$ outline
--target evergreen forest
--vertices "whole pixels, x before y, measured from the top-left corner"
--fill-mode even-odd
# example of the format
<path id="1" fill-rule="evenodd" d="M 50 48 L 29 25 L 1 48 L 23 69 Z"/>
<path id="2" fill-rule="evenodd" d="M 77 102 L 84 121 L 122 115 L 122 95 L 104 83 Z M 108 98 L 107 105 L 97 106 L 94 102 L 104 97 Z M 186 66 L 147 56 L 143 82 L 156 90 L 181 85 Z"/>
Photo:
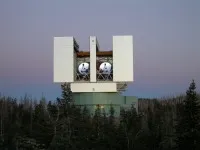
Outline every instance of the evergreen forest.
<path id="1" fill-rule="evenodd" d="M 138 113 L 134 107 L 127 110 L 121 109 L 120 117 L 114 117 L 115 111 L 111 104 L 108 116 L 98 105 L 93 116 L 89 112 L 86 106 L 75 106 L 73 100 L 69 84 L 65 83 L 61 87 L 62 92 L 60 97 L 53 101 L 49 101 L 43 97 L 39 100 L 35 100 L 27 96 L 20 99 L 16 99 L 11 97 L 0 96 L 0 150 L 200 150 L 200 97 L 196 91 L 196 86 L 193 79 L 184 95 L 160 99 L 139 99 L 138 104 Z"/>

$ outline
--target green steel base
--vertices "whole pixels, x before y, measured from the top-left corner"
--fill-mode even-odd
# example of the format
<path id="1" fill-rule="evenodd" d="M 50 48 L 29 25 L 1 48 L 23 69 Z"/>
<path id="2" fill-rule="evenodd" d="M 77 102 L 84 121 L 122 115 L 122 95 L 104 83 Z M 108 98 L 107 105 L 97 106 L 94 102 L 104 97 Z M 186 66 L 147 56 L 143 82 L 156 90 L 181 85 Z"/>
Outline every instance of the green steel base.
<path id="1" fill-rule="evenodd" d="M 120 110 L 122 107 L 126 109 L 130 108 L 133 104 L 136 109 L 137 112 L 138 108 L 138 101 L 137 97 L 131 96 L 123 96 L 119 94 L 121 93 L 98 93 L 92 92 L 94 93 L 73 93 L 73 100 L 75 101 L 75 105 L 83 106 L 87 106 L 87 107 L 93 116 L 96 107 L 99 103 L 101 109 L 104 110 L 107 115 L 109 115 L 110 106 L 112 105 L 115 111 L 115 116 L 119 116 L 120 112 Z"/>

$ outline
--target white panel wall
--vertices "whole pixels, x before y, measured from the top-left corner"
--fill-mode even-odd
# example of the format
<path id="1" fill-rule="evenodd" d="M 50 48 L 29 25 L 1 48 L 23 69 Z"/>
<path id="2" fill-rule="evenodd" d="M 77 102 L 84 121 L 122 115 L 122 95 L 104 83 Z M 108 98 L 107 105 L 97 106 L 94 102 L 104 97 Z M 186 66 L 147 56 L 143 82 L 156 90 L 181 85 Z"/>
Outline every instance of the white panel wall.
<path id="1" fill-rule="evenodd" d="M 90 36 L 90 82 L 96 82 L 96 48 L 97 40 L 95 36 Z"/>
<path id="2" fill-rule="evenodd" d="M 133 37 L 131 36 L 113 36 L 113 81 L 116 82 L 133 82 Z"/>
<path id="3" fill-rule="evenodd" d="M 74 82 L 74 59 L 73 61 L 74 56 L 74 52 L 73 37 L 54 37 L 54 82 Z"/>
<path id="4" fill-rule="evenodd" d="M 77 93 L 82 92 L 117 92 L 117 87 L 116 83 L 71 83 L 71 91 L 76 93 L 77 91 Z"/>

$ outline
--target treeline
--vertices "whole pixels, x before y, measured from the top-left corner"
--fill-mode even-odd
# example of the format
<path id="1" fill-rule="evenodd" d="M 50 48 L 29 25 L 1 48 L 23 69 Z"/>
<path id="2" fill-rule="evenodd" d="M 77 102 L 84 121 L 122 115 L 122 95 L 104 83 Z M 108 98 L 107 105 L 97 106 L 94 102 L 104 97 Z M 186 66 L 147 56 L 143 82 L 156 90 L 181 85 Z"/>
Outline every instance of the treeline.
<path id="1" fill-rule="evenodd" d="M 139 99 L 138 114 L 133 106 L 130 110 L 121 110 L 120 117 L 115 119 L 114 115 L 115 111 L 111 104 L 109 116 L 99 107 L 96 108 L 95 115 L 91 116 L 86 106 L 82 108 L 73 104 L 72 94 L 68 84 L 62 85 L 62 96 L 54 101 L 48 101 L 43 98 L 38 102 L 26 97 L 23 99 L 19 100 L 8 97 L 0 97 L 0 150 L 40 150 L 44 149 L 55 150 L 134 150 L 170 150 L 174 149 L 179 150 L 187 149 L 196 150 L 200 150 L 200 107 L 198 102 L 199 100 L 195 90 L 196 88 L 193 80 L 185 94 L 186 95 L 173 98 L 169 98 L 164 100 L 152 99 Z"/>

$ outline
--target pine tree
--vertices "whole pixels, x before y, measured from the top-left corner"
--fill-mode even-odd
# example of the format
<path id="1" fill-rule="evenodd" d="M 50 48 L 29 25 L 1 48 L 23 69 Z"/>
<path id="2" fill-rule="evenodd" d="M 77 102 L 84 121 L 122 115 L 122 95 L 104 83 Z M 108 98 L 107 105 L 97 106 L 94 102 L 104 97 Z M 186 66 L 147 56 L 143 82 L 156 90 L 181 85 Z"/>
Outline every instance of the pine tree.
<path id="1" fill-rule="evenodd" d="M 74 116 L 72 116 L 72 107 L 71 107 L 73 103 L 72 100 L 72 92 L 69 83 L 65 83 L 61 85 L 62 93 L 61 98 L 57 98 L 57 101 L 60 112 L 60 117 L 59 121 L 60 127 L 59 132 L 60 132 L 59 136 L 56 137 L 56 141 L 58 148 L 58 149 L 69 148 L 72 144 L 72 118 L 74 118 Z"/>
<path id="2" fill-rule="evenodd" d="M 105 149 L 104 138 L 104 117 L 103 117 L 101 105 L 98 104 L 96 107 L 94 115 L 92 119 L 92 130 L 90 139 L 91 143 L 91 147 L 95 148 L 96 150 Z"/>
<path id="3" fill-rule="evenodd" d="M 104 137 L 104 143 L 106 148 L 110 150 L 115 149 L 118 147 L 117 138 L 116 134 L 117 128 L 114 115 L 115 111 L 113 106 L 111 103 L 110 107 L 108 117 L 104 118 L 104 132 L 105 136 Z"/>
<path id="4" fill-rule="evenodd" d="M 73 104 L 72 96 L 72 92 L 70 86 L 70 84 L 69 83 L 65 83 L 61 85 L 62 93 L 62 98 L 57 98 L 57 101 L 60 106 L 64 106 L 65 108 L 71 105 L 72 104 Z"/>
<path id="5" fill-rule="evenodd" d="M 94 130 L 96 134 L 95 135 L 96 139 L 100 139 L 101 137 L 101 127 L 102 121 L 101 123 L 102 119 L 102 115 L 101 112 L 100 105 L 95 106 L 98 108 L 95 109 L 95 113 L 93 118 L 93 122 L 94 128 L 96 130 Z"/>
<path id="6" fill-rule="evenodd" d="M 90 118 L 91 120 L 90 111 L 88 109 L 86 105 L 85 105 L 82 110 L 81 117 L 79 119 L 79 127 L 78 140 L 78 144 L 75 146 L 79 147 L 79 148 L 84 150 L 85 149 L 89 149 L 90 146 L 91 148 L 90 135 L 91 137 L 91 133 L 92 127 L 91 122 Z"/>
<path id="7" fill-rule="evenodd" d="M 184 149 L 199 150 L 200 148 L 200 107 L 195 89 L 196 89 L 196 86 L 194 80 L 193 80 L 189 88 L 186 92 L 186 97 L 184 101 L 183 102 L 182 109 L 179 109 L 179 115 L 176 117 L 178 118 L 176 128 L 176 140 L 177 148 L 180 150 Z"/>
<path id="8" fill-rule="evenodd" d="M 109 111 L 109 121 L 110 125 L 114 125 L 115 120 L 115 116 L 114 118 L 115 111 L 113 105 L 111 103 Z"/>

